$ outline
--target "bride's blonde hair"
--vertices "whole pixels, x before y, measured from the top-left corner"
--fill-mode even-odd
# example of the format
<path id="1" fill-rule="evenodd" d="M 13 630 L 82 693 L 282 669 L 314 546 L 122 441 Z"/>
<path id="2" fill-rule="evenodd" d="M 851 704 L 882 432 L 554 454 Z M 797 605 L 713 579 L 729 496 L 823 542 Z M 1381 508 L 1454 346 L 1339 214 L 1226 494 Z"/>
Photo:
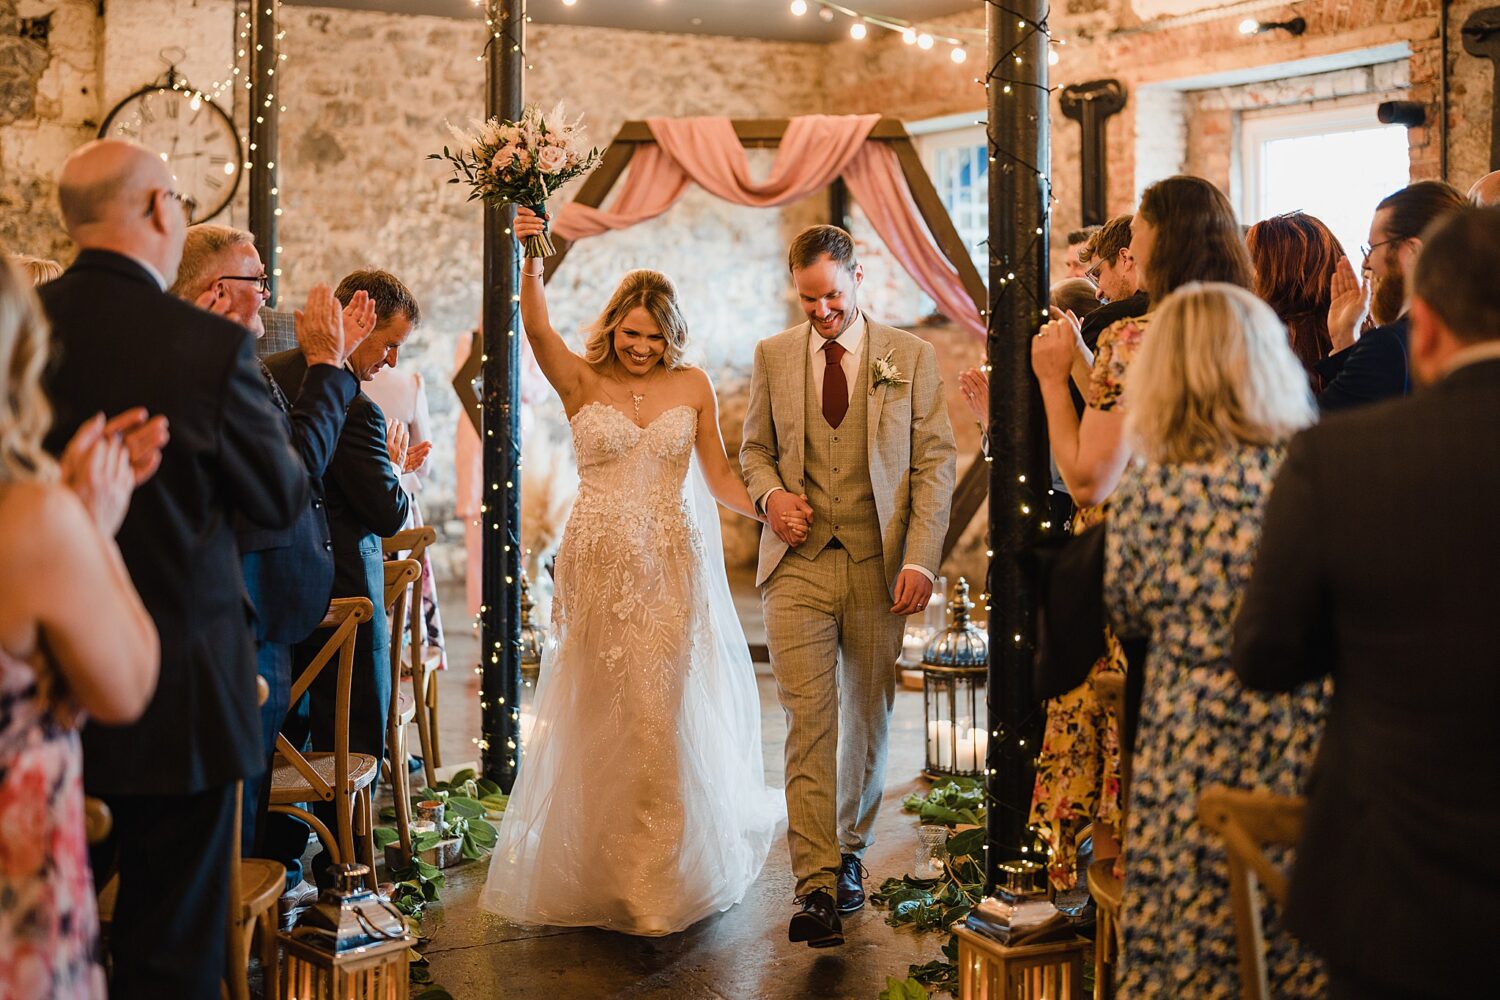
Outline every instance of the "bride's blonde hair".
<path id="1" fill-rule="evenodd" d="M 52 410 L 41 388 L 41 378 L 48 356 L 48 329 L 29 279 L 8 259 L 0 259 L 0 370 L 4 373 L 5 383 L 0 396 L 0 484 L 30 480 L 53 480 L 56 476 L 56 463 L 43 449 L 41 442 L 52 422 Z"/>
<path id="2" fill-rule="evenodd" d="M 662 364 L 668 369 L 685 367 L 684 353 L 688 335 L 687 325 L 682 315 L 675 286 L 665 274 L 649 269 L 637 269 L 627 273 L 617 287 L 603 311 L 588 329 L 589 335 L 585 345 L 585 360 L 596 369 L 602 368 L 615 359 L 614 336 L 629 312 L 638 307 L 647 310 L 667 342 Z"/>

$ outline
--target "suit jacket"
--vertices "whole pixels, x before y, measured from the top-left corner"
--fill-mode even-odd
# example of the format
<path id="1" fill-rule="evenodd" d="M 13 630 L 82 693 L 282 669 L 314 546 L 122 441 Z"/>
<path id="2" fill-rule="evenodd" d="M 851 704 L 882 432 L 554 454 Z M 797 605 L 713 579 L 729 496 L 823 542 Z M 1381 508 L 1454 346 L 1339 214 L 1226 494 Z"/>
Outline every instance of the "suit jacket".
<path id="1" fill-rule="evenodd" d="M 933 346 L 917 336 L 867 319 L 868 359 L 890 355 L 905 384 L 876 386 L 867 396 L 867 444 L 870 476 L 881 531 L 883 564 L 892 585 L 903 564 L 917 564 L 936 574 L 940 567 L 955 478 L 956 451 Z M 757 500 L 776 487 L 802 493 L 804 475 L 805 403 L 811 324 L 806 322 L 757 343 L 740 459 L 749 494 Z M 767 527 L 762 530 L 756 585 L 764 584 L 789 548 Z"/>
<path id="2" fill-rule="evenodd" d="M 386 424 L 378 407 L 360 391 L 350 404 L 332 458 L 323 477 L 334 560 L 333 597 L 369 597 L 374 607 L 373 619 L 357 627 L 350 706 L 349 750 L 381 756 L 391 689 L 389 635 L 384 608 L 384 576 L 381 538 L 398 532 L 406 522 L 411 504 L 393 469 L 386 446 Z M 312 688 L 311 733 L 314 748 L 327 749 L 334 738 L 335 672 L 325 669 Z M 268 367 L 287 394 L 298 394 L 311 375 L 300 351 L 288 351 L 265 359 Z M 315 635 L 294 651 L 295 669 L 298 673 L 317 651 L 322 635 Z"/>
<path id="3" fill-rule="evenodd" d="M 1318 363 L 1314 368 L 1325 380 L 1325 387 L 1318 397 L 1319 408 L 1326 413 L 1362 405 L 1380 400 L 1405 396 L 1410 392 L 1407 350 L 1409 318 L 1404 316 L 1391 323 L 1368 331 L 1351 347 L 1331 355 Z"/>
<path id="4" fill-rule="evenodd" d="M 86 789 L 97 795 L 187 795 L 258 773 L 264 766 L 256 696 L 254 648 L 232 524 L 235 515 L 262 527 L 281 528 L 291 523 L 306 501 L 307 479 L 255 362 L 252 339 L 242 327 L 165 294 L 146 270 L 127 256 L 86 249 L 64 275 L 38 289 L 52 328 L 52 361 L 45 383 L 56 417 L 45 446 L 57 455 L 82 421 L 101 411 L 111 415 L 137 405 L 168 418 L 171 433 L 158 472 L 136 491 L 117 539 L 130 576 L 160 634 L 160 673 L 154 696 L 139 721 L 123 727 L 88 726 L 83 733 Z"/>
<path id="5" fill-rule="evenodd" d="M 333 586 L 334 558 L 322 478 L 331 460 L 348 407 L 359 390 L 358 380 L 346 370 L 319 364 L 308 370 L 297 396 L 289 397 L 290 413 L 277 410 L 284 427 L 299 454 L 308 478 L 309 499 L 291 526 L 282 530 L 259 528 L 241 518 L 236 525 L 247 593 L 256 613 L 256 638 L 289 645 L 306 638 L 323 618 Z"/>
<path id="6" fill-rule="evenodd" d="M 296 349 L 298 345 L 295 329 L 295 315 L 290 312 L 274 310 L 268 307 L 262 307 L 259 314 L 266 334 L 256 341 L 256 352 L 259 357 L 264 358 L 287 350 Z"/>
<path id="7" fill-rule="evenodd" d="M 1494 742 L 1494 711 L 1500 700 L 1500 656 L 1497 652 L 1495 567 L 1500 564 L 1500 534 L 1490 522 L 1500 485 L 1500 359 L 1467 365 L 1415 396 L 1336 416 L 1294 438 L 1268 503 L 1256 566 L 1238 617 L 1233 654 L 1236 671 L 1249 686 L 1282 691 L 1331 671 L 1336 691 L 1308 791 L 1309 803 L 1290 890 L 1288 924 L 1331 963 L 1368 980 L 1431 995 L 1477 994 L 1483 961 L 1417 961 L 1414 956 L 1485 955 L 1491 935 L 1485 921 L 1473 918 L 1500 903 L 1500 857 L 1487 848 L 1500 824 L 1500 775 Z"/>

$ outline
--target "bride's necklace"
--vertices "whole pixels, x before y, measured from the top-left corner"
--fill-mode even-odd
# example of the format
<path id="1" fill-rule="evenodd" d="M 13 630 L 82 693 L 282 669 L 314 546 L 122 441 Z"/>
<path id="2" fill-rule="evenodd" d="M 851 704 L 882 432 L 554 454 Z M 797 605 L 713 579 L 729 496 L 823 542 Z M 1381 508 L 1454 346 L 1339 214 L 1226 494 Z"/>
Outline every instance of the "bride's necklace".
<path id="1" fill-rule="evenodd" d="M 622 386 L 630 395 L 633 407 L 635 422 L 639 425 L 641 417 L 641 404 L 646 397 L 646 392 L 637 392 L 621 380 L 614 376 L 607 376 L 613 381 Z M 641 386 L 643 389 L 656 380 L 654 376 Z"/>

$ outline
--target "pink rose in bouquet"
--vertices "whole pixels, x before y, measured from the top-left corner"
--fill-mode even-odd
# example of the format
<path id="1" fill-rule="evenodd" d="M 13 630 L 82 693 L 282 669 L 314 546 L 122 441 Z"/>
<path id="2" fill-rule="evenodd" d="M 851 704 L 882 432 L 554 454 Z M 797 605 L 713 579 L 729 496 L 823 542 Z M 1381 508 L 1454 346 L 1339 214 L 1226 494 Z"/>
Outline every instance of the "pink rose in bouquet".
<path id="1" fill-rule="evenodd" d="M 471 122 L 472 132 L 448 126 L 459 145 L 428 157 L 448 162 L 454 172 L 448 183 L 469 183 L 471 200 L 483 199 L 487 204 L 525 206 L 544 216 L 546 199 L 565 184 L 592 171 L 599 164 L 601 150 L 589 147 L 581 117 L 568 121 L 561 103 L 545 116 L 535 104 L 527 107 L 519 120 L 512 122 L 495 119 Z M 556 252 L 545 233 L 526 242 L 525 252 L 528 257 L 547 257 Z"/>

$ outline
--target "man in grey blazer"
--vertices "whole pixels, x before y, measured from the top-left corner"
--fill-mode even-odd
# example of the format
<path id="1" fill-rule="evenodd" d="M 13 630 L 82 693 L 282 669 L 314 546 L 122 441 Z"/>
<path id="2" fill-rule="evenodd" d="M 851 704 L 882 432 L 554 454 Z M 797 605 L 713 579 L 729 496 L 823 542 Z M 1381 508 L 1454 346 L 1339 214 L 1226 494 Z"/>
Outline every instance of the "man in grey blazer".
<path id="1" fill-rule="evenodd" d="M 769 517 L 761 539 L 757 580 L 762 592 L 769 652 L 788 726 L 785 751 L 789 838 L 799 909 L 790 922 L 789 938 L 819 948 L 843 943 L 840 917 L 864 905 L 861 857 L 870 845 L 883 788 L 887 738 L 905 617 L 924 609 L 931 596 L 949 518 L 956 453 L 933 347 L 918 337 L 868 320 L 858 308 L 857 291 L 863 276 L 849 233 L 829 225 L 801 232 L 789 250 L 789 267 L 808 321 L 758 343 L 740 458 L 749 491 Z"/>

